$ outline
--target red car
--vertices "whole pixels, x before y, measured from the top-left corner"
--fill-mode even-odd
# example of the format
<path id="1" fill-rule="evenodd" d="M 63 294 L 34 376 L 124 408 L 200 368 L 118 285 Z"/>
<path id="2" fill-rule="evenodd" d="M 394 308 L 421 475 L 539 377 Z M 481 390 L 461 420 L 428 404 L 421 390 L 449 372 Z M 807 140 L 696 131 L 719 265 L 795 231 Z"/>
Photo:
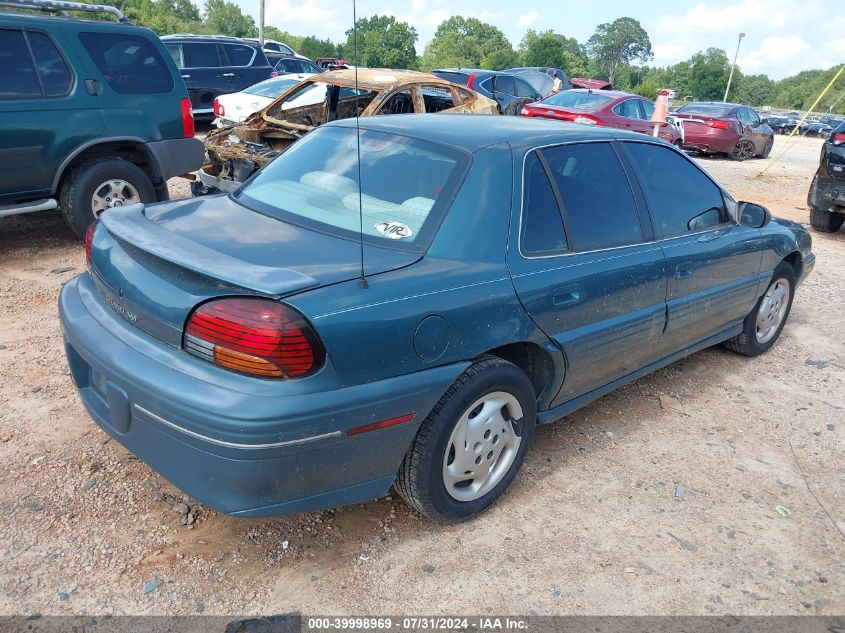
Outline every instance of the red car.
<path id="1" fill-rule="evenodd" d="M 654 103 L 638 95 L 618 91 L 578 89 L 573 89 L 554 94 L 538 102 L 524 106 L 520 112 L 522 116 L 554 119 L 590 125 L 598 125 L 635 131 L 650 135 L 653 134 L 654 124 L 650 119 L 654 109 Z M 680 129 L 670 123 L 662 123 L 658 135 L 673 144 L 679 145 L 681 141 Z"/>
<path id="2" fill-rule="evenodd" d="M 716 102 L 698 102 L 684 105 L 672 115 L 678 125 L 683 126 L 683 148 L 709 154 L 726 154 L 739 161 L 754 157 L 766 158 L 770 154 L 774 141 L 774 131 L 768 124 L 764 123 L 753 109 L 745 105 Z"/>

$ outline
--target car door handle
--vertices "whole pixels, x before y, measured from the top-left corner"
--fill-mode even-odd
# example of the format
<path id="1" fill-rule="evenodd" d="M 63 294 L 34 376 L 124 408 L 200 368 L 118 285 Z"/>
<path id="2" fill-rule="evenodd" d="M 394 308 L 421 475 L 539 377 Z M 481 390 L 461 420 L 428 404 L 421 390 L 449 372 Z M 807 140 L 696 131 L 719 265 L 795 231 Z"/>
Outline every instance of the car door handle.
<path id="1" fill-rule="evenodd" d="M 85 89 L 87 93 L 91 96 L 96 96 L 100 94 L 100 86 L 99 82 L 93 79 L 86 79 L 84 82 Z"/>
<path id="2" fill-rule="evenodd" d="M 676 266 L 675 278 L 680 280 L 689 278 L 693 276 L 694 272 L 694 266 L 693 262 L 684 262 Z"/>
<path id="3" fill-rule="evenodd" d="M 192 78 L 191 77 L 191 75 L 189 74 L 183 74 L 180 76 L 184 79 Z"/>
<path id="4" fill-rule="evenodd" d="M 582 295 L 578 286 L 572 285 L 573 286 L 568 286 L 556 288 L 553 292 L 553 302 L 555 306 L 562 307 L 575 304 L 581 301 Z"/>
<path id="5" fill-rule="evenodd" d="M 223 75 L 221 76 L 229 78 L 235 77 L 235 73 L 223 73 Z"/>

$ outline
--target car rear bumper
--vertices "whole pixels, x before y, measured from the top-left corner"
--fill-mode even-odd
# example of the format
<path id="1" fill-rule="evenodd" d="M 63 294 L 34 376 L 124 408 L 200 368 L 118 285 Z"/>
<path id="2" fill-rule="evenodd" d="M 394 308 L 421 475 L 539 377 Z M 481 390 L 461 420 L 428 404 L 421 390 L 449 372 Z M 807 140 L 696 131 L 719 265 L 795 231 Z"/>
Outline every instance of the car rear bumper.
<path id="1" fill-rule="evenodd" d="M 373 383 L 303 394 L 302 385 L 253 379 L 213 367 L 142 333 L 101 303 L 88 273 L 69 281 L 62 290 L 59 307 L 70 371 L 86 409 L 101 428 L 183 491 L 223 513 L 245 516 L 267 516 L 310 511 L 368 500 L 386 493 L 420 424 L 466 364 L 449 365 Z M 348 429 L 409 414 L 416 414 L 410 422 L 354 436 L 347 434 Z"/>
<path id="2" fill-rule="evenodd" d="M 835 207 L 845 207 L 845 171 L 843 171 L 843 176 L 839 178 L 822 175 L 817 176 L 811 190 L 810 205 L 819 208 L 828 209 L 845 213 L 845 209 L 838 209 Z"/>
<path id="3" fill-rule="evenodd" d="M 684 148 L 710 153 L 731 153 L 742 135 L 730 130 L 722 130 L 701 125 L 685 125 L 684 129 L 683 144 Z"/>
<path id="4" fill-rule="evenodd" d="M 147 146 L 159 164 L 162 177 L 166 179 L 196 171 L 202 166 L 205 154 L 203 142 L 196 138 L 183 138 L 179 139 L 169 139 L 147 143 Z"/>

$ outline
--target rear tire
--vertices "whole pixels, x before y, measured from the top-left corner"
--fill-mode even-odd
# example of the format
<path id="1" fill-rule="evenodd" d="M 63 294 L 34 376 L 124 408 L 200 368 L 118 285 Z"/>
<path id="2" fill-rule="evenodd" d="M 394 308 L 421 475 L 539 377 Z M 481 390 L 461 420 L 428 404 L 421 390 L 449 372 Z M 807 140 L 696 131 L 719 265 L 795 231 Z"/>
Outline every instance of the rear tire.
<path id="1" fill-rule="evenodd" d="M 810 225 L 816 230 L 821 232 L 832 233 L 838 231 L 845 222 L 845 214 L 836 213 L 814 207 L 810 207 Z"/>
<path id="2" fill-rule="evenodd" d="M 469 367 L 447 391 L 423 423 L 400 467 L 394 487 L 408 504 L 427 517 L 442 522 L 456 522 L 467 519 L 489 508 L 505 491 L 519 471 L 533 436 L 536 420 L 536 397 L 529 379 L 519 368 L 497 357 L 487 356 Z"/>
<path id="3" fill-rule="evenodd" d="M 132 192 L 124 198 L 131 203 L 137 202 L 148 203 L 156 201 L 155 189 L 149 177 L 137 166 L 129 161 L 115 158 L 107 158 L 86 163 L 74 168 L 63 185 L 59 197 L 59 203 L 63 218 L 78 237 L 83 238 L 88 228 L 98 215 L 94 208 L 93 200 L 97 191 L 110 182 L 122 182 L 126 184 L 127 193 Z M 123 203 L 109 201 L 117 206 Z"/>
<path id="4" fill-rule="evenodd" d="M 752 158 L 755 154 L 756 150 L 753 140 L 746 138 L 741 138 L 736 144 L 734 148 L 729 155 L 733 160 L 740 162 Z"/>
<path id="5" fill-rule="evenodd" d="M 792 266 L 782 261 L 776 268 L 768 288 L 744 321 L 742 333 L 724 342 L 722 346 L 736 353 L 751 357 L 755 357 L 768 351 L 777 341 L 790 314 L 795 288 L 795 274 Z"/>

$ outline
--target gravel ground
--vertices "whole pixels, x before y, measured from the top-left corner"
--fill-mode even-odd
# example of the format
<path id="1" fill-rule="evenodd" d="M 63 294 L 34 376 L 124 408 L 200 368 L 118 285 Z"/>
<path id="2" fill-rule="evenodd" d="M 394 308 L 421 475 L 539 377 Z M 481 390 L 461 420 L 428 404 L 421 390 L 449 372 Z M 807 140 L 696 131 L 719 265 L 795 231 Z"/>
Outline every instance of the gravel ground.
<path id="1" fill-rule="evenodd" d="M 814 234 L 817 269 L 797 294 L 792 315 L 777 346 L 766 356 L 750 360 L 719 349 L 709 349 L 608 395 L 557 424 L 540 428 L 526 464 L 507 495 L 481 519 L 444 528 L 417 516 L 395 497 L 333 511 L 262 520 L 233 519 L 216 513 L 186 497 L 99 430 L 84 412 L 68 376 L 55 305 L 61 284 L 84 270 L 84 252 L 53 213 L 0 219 L 0 462 L 0 614 L 223 614 L 303 612 L 340 614 L 504 612 L 530 614 L 845 614 L 845 420 L 843 322 L 845 308 L 845 230 L 834 235 Z M 756 177 L 764 162 L 701 161 L 737 197 L 767 204 L 776 215 L 807 222 L 806 192 L 817 162 L 821 141 L 802 138 L 765 177 Z M 172 181 L 172 195 L 189 195 L 185 181 Z"/>

